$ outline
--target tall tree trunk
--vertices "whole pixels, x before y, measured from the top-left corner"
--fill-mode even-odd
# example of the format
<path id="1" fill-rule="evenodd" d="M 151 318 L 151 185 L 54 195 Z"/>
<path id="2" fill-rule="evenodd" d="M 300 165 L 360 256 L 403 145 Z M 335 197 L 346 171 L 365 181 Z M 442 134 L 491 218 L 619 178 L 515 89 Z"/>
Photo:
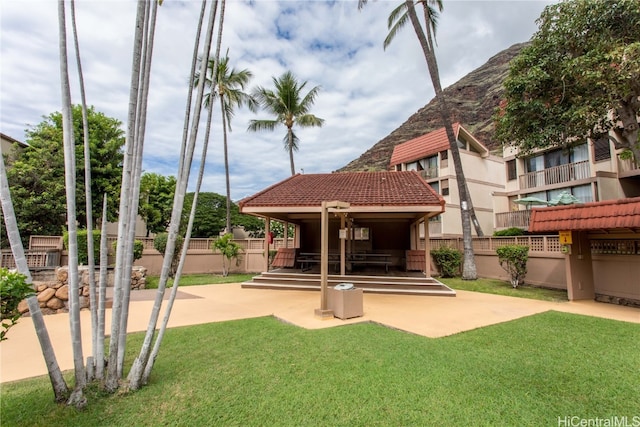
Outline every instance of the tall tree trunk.
<path id="1" fill-rule="evenodd" d="M 75 380 L 75 387 L 67 403 L 80 408 L 86 406 L 86 399 L 83 392 L 86 382 L 86 377 L 83 354 L 80 317 L 78 271 L 77 225 L 76 220 L 76 193 L 75 189 L 76 181 L 75 146 L 68 67 L 65 7 L 64 0 L 58 0 L 59 27 L 60 71 L 62 102 L 62 115 L 66 194 L 68 239 L 68 275 L 69 297 L 69 314 L 73 353 Z"/>
<path id="2" fill-rule="evenodd" d="M 130 287 L 130 279 L 124 280 L 123 273 L 126 263 L 127 253 L 126 242 L 129 207 L 135 162 L 135 143 L 136 117 L 142 53 L 142 44 L 144 23 L 146 18 L 146 9 L 144 1 L 140 1 L 137 6 L 136 29 L 134 38 L 129 105 L 127 121 L 127 129 L 119 211 L 120 219 L 118 225 L 118 234 L 114 280 L 111 331 L 107 377 L 105 383 L 105 389 L 110 392 L 117 390 L 119 384 L 118 365 L 118 352 L 120 328 L 123 309 L 123 298 L 122 291 L 125 284 Z"/>
<path id="3" fill-rule="evenodd" d="M 104 379 L 105 351 L 104 345 L 105 343 L 105 317 L 106 299 L 107 277 L 108 251 L 109 251 L 107 237 L 107 196 L 105 192 L 103 196 L 103 204 L 101 228 L 100 253 L 100 273 L 98 303 L 98 311 L 97 334 L 98 338 L 95 363 L 95 377 L 101 380 Z"/>
<path id="4" fill-rule="evenodd" d="M 95 370 L 95 365 L 98 343 L 98 320 L 96 291 L 95 280 L 95 270 L 92 207 L 93 209 L 91 183 L 91 160 L 88 119 L 85 89 L 77 30 L 75 8 L 75 0 L 71 0 L 70 4 L 71 8 L 72 27 L 78 73 L 82 110 L 85 173 L 84 180 L 85 184 L 87 245 L 88 269 L 89 291 L 90 306 L 92 330 L 92 355 L 91 362 L 87 362 L 88 373 L 87 378 L 90 382 L 93 378 Z"/>
<path id="5" fill-rule="evenodd" d="M 289 127 L 287 132 L 288 144 L 289 157 L 290 161 L 291 173 L 292 176 L 295 175 L 294 155 L 293 152 L 293 132 L 291 127 Z"/>
<path id="6" fill-rule="evenodd" d="M 34 295 L 27 299 L 29 310 L 41 348 L 52 386 L 54 394 L 54 398 L 56 402 L 63 402 L 67 399 L 67 395 L 69 391 L 58 364 L 46 326 L 36 296 Z M 18 228 L 8 183 L 2 150 L 0 145 L 0 199 L 7 235 L 18 272 L 27 277 L 27 283 L 32 284 L 32 278 L 28 266 Z"/>
<path id="7" fill-rule="evenodd" d="M 220 97 L 221 110 L 223 133 L 224 162 L 225 164 L 226 190 L 226 233 L 232 233 L 231 214 L 231 204 L 230 181 L 230 177 L 228 157 L 227 132 L 227 128 L 225 111 L 224 106 L 224 97 L 222 93 Z"/>
<path id="8" fill-rule="evenodd" d="M 427 27 L 426 31 L 430 38 L 428 42 L 417 16 L 414 5 L 412 0 L 405 1 L 410 19 L 423 51 L 439 106 L 439 111 L 445 128 L 453 158 L 460 201 L 463 238 L 464 256 L 462 278 L 466 280 L 477 280 L 477 274 L 472 244 L 471 217 L 475 217 L 474 209 L 469 196 L 462 166 L 458 147 L 451 123 L 451 114 L 441 87 L 436 59 L 431 38 L 431 31 L 427 20 Z M 483 234 L 476 219 L 478 235 Z"/>
<path id="9" fill-rule="evenodd" d="M 161 307 L 175 247 L 176 237 L 178 233 L 187 185 L 196 142 L 205 82 L 204 78 L 198 82 L 196 99 L 194 109 L 194 116 L 191 122 L 191 130 L 188 143 L 183 141 L 187 148 L 180 150 L 184 155 L 180 163 L 168 236 L 161 274 L 155 299 L 144 340 L 139 354 L 135 359 L 129 375 L 129 387 L 135 389 L 139 387 L 151 350 L 151 346 Z M 214 24 L 217 10 L 217 0 L 211 9 L 202 57 L 205 58 L 209 57 Z M 207 60 L 202 60 L 200 67 L 200 76 L 206 76 Z"/>
<path id="10" fill-rule="evenodd" d="M 149 28 L 145 28 L 143 69 L 141 75 L 141 83 L 136 122 L 137 126 L 136 135 L 136 146 L 135 165 L 132 182 L 131 193 L 131 202 L 129 214 L 129 225 L 127 239 L 127 247 L 131 249 L 131 253 L 127 258 L 124 272 L 128 272 L 122 280 L 126 280 L 126 284 L 123 288 L 123 304 L 118 351 L 118 376 L 123 377 L 124 362 L 130 293 L 131 289 L 130 284 L 131 272 L 133 264 L 133 249 L 135 242 L 135 226 L 138 212 L 143 151 L 149 90 L 151 66 L 158 2 L 150 2 L 151 6 L 150 18 L 146 24 Z"/>

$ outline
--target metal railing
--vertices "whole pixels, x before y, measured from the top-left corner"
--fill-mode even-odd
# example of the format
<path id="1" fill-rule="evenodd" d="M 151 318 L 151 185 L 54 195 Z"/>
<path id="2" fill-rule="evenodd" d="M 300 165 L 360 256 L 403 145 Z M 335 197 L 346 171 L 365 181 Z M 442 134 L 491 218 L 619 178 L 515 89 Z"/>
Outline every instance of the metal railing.
<path id="1" fill-rule="evenodd" d="M 420 175 L 425 179 L 429 179 L 438 177 L 438 167 L 435 167 L 426 169 L 420 171 Z"/>
<path id="2" fill-rule="evenodd" d="M 500 229 L 516 227 L 524 229 L 528 229 L 529 224 L 530 220 L 531 210 L 519 210 L 509 212 L 497 213 L 495 214 L 496 226 L 497 229 Z"/>
<path id="3" fill-rule="evenodd" d="M 539 187 L 589 178 L 590 176 L 590 169 L 589 160 L 566 164 L 528 173 L 520 176 L 519 179 L 521 189 L 526 189 Z"/>

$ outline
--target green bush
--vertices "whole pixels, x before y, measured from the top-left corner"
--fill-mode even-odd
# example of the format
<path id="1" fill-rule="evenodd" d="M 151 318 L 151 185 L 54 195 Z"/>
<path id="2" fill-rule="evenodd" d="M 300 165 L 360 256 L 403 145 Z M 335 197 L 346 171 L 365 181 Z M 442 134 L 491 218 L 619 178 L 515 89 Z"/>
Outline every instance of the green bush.
<path id="1" fill-rule="evenodd" d="M 525 234 L 525 232 L 523 229 L 516 227 L 512 227 L 510 228 L 494 232 L 493 236 L 499 237 L 502 236 L 520 236 Z"/>
<path id="2" fill-rule="evenodd" d="M 515 288 L 524 283 L 524 278 L 527 272 L 527 266 L 529 246 L 511 245 L 506 245 L 496 249 L 496 251 L 500 265 L 510 276 L 510 281 L 514 289 Z"/>
<path id="3" fill-rule="evenodd" d="M 12 272 L 5 268 L 0 268 L 0 318 L 2 321 L 2 331 L 0 331 L 0 341 L 7 340 L 6 335 L 9 328 L 16 324 L 21 315 L 18 310 L 18 304 L 24 299 L 34 293 L 33 287 L 26 283 L 26 276 L 16 272 Z"/>
<path id="4" fill-rule="evenodd" d="M 238 258 L 239 254 L 242 250 L 241 246 L 237 243 L 233 241 L 233 234 L 228 233 L 223 236 L 215 240 L 213 244 L 213 248 L 214 252 L 219 251 L 223 256 L 223 277 L 227 276 L 229 272 L 231 259 L 236 259 L 236 265 L 240 264 Z"/>
<path id="5" fill-rule="evenodd" d="M 462 254 L 459 250 L 444 246 L 438 249 L 431 250 L 431 254 L 437 267 L 442 277 L 455 277 L 459 274 L 462 261 Z"/>
<path id="6" fill-rule="evenodd" d="M 88 233 L 86 229 L 77 230 L 78 263 L 80 265 L 88 265 L 87 234 Z M 99 260 L 100 252 L 100 242 L 101 234 L 100 230 L 93 230 L 94 254 L 94 261 L 96 264 Z M 63 232 L 63 239 L 64 247 L 68 252 L 68 231 Z"/>
<path id="7" fill-rule="evenodd" d="M 144 248 L 144 244 L 142 241 L 138 240 L 134 240 L 133 259 L 133 261 L 135 261 L 141 258 L 142 258 Z M 117 241 L 114 241 L 112 245 L 114 253 L 116 252 L 117 248 Z"/>
<path id="8" fill-rule="evenodd" d="M 175 248 L 170 269 L 169 276 L 174 278 L 180 258 L 182 247 L 184 242 L 184 238 L 178 234 L 176 238 Z M 155 236 L 154 241 L 154 248 L 164 256 L 168 239 L 168 233 L 160 233 Z"/>

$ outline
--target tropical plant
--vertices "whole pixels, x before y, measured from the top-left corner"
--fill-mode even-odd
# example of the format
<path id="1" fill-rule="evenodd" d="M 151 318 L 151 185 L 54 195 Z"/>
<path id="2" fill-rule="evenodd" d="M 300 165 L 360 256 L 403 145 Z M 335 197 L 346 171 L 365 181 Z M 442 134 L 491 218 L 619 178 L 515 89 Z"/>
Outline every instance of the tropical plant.
<path id="1" fill-rule="evenodd" d="M 233 241 L 233 234 L 228 233 L 223 236 L 215 240 L 212 246 L 215 253 L 217 251 L 221 253 L 223 257 L 223 270 L 222 274 L 225 278 L 229 273 L 231 260 L 236 259 L 236 266 L 239 262 L 238 256 L 242 250 L 241 246 L 237 243 Z"/>
<path id="2" fill-rule="evenodd" d="M 26 298 L 34 293 L 33 287 L 26 283 L 26 276 L 17 272 L 12 272 L 3 267 L 0 270 L 0 320 L 2 320 L 2 331 L 0 331 L 0 341 L 7 340 L 6 335 L 9 329 L 16 324 L 21 315 L 18 309 L 19 303 Z"/>
<path id="3" fill-rule="evenodd" d="M 437 267 L 440 272 L 441 276 L 446 278 L 451 277 L 455 277 L 459 275 L 461 262 L 462 262 L 462 254 L 459 250 L 445 246 L 437 249 L 431 250 L 431 254 Z"/>
<path id="4" fill-rule="evenodd" d="M 531 41 L 511 63 L 509 74 L 504 83 L 505 99 L 495 114 L 497 136 L 504 144 L 516 146 L 523 153 L 536 149 L 582 142 L 588 137 L 594 139 L 609 138 L 617 149 L 628 149 L 640 162 L 640 139 L 638 118 L 640 114 L 640 8 L 637 0 L 613 0 L 605 2 L 588 0 L 568 0 L 554 3 L 546 7 L 537 22 L 539 27 Z"/>
<path id="5" fill-rule="evenodd" d="M 523 229 L 516 227 L 511 227 L 506 229 L 497 231 L 496 231 L 492 234 L 497 237 L 510 236 L 520 236 L 525 234 L 525 232 Z"/>
<path id="6" fill-rule="evenodd" d="M 515 288 L 524 283 L 524 278 L 527 272 L 527 266 L 529 246 L 511 245 L 505 245 L 496 249 L 500 266 L 510 275 L 510 279 L 511 285 Z"/>
<path id="7" fill-rule="evenodd" d="M 476 218 L 475 213 L 463 170 L 458 146 L 452 125 L 452 115 L 441 86 L 435 50 L 435 37 L 438 14 L 443 9 L 441 0 L 427 0 L 415 1 L 423 6 L 425 25 L 423 26 L 418 17 L 415 8 L 414 0 L 407 0 L 392 11 L 388 19 L 389 32 L 383 43 L 385 50 L 393 40 L 399 31 L 410 21 L 423 51 L 439 107 L 439 111 L 448 139 L 456 174 L 459 197 L 460 198 L 464 256 L 462 278 L 466 280 L 477 280 L 477 274 L 472 243 L 472 223 L 475 227 L 477 236 L 484 236 L 479 223 Z M 367 3 L 367 0 L 359 0 L 358 7 L 360 8 Z"/>
<path id="8" fill-rule="evenodd" d="M 272 78 L 275 89 L 267 89 L 263 87 L 257 87 L 253 93 L 253 97 L 259 102 L 260 106 L 275 117 L 274 119 L 251 120 L 247 130 L 253 131 L 274 130 L 277 125 L 282 124 L 288 129 L 284 139 L 285 148 L 289 154 L 291 174 L 295 175 L 295 169 L 293 152 L 298 150 L 298 138 L 293 131 L 293 126 L 306 127 L 322 127 L 324 119 L 319 118 L 309 112 L 320 90 L 320 86 L 315 86 L 304 95 L 302 93 L 308 81 L 300 83 L 291 71 L 287 71 L 277 78 Z"/>

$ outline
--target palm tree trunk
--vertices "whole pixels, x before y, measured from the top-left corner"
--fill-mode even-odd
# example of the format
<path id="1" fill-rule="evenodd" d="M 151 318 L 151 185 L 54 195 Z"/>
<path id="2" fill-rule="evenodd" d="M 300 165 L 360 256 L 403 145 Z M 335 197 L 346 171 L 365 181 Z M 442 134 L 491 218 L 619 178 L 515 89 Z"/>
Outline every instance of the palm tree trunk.
<path id="1" fill-rule="evenodd" d="M 104 377 L 104 369 L 105 355 L 104 351 L 105 335 L 105 318 L 106 298 L 107 276 L 108 252 L 107 229 L 107 196 L 105 192 L 103 196 L 103 205 L 101 229 L 100 254 L 100 276 L 99 285 L 97 334 L 98 338 L 95 361 L 95 374 L 96 378 L 102 380 Z"/>
<path id="2" fill-rule="evenodd" d="M 68 67 L 65 7 L 64 0 L 59 0 L 58 5 L 61 91 L 62 95 L 62 115 L 66 194 L 68 239 L 68 275 L 69 297 L 69 314 L 73 353 L 75 380 L 75 387 L 67 403 L 80 408 L 86 406 L 86 399 L 83 392 L 86 382 L 86 375 L 83 355 L 80 316 L 78 270 L 78 261 L 75 177 L 76 177 L 75 148 Z"/>
<path id="3" fill-rule="evenodd" d="M 109 357 L 105 389 L 110 392 L 116 391 L 119 385 L 118 364 L 118 352 L 120 328 L 123 309 L 123 300 L 122 291 L 125 282 L 129 285 L 130 277 L 126 280 L 122 278 L 128 252 L 126 242 L 130 197 L 134 165 L 136 117 L 142 53 L 142 41 L 144 22 L 146 18 L 145 2 L 140 1 L 137 8 L 136 23 L 136 29 L 134 37 L 133 53 L 128 115 L 127 120 L 127 129 L 119 210 L 120 218 L 118 225 L 118 233 L 114 279 L 111 332 L 111 338 L 109 348 Z"/>
<path id="4" fill-rule="evenodd" d="M 59 367 L 45 323 L 36 296 L 34 295 L 27 299 L 29 310 L 41 348 L 52 386 L 56 403 L 65 401 L 69 390 Z M 2 150 L 0 145 L 0 199 L 7 235 L 18 272 L 26 276 L 27 283 L 32 284 L 32 278 L 28 266 L 18 228 L 8 183 Z"/>
<path id="5" fill-rule="evenodd" d="M 92 330 L 92 362 L 87 364 L 87 368 L 91 374 L 87 378 L 89 381 L 93 379 L 98 343 L 98 321 L 96 292 L 93 229 L 91 179 L 91 159 L 89 135 L 89 130 L 85 89 L 77 30 L 75 10 L 75 0 L 71 0 L 70 4 L 71 8 L 72 27 L 79 81 L 82 110 L 84 151 L 85 183 L 87 245 L 88 267 L 89 293 Z"/>
<path id="6" fill-rule="evenodd" d="M 451 123 L 451 113 L 449 109 L 441 87 L 438 69 L 432 42 L 428 41 L 416 14 L 414 5 L 412 0 L 405 0 L 409 16 L 423 51 L 439 106 L 439 110 L 448 138 L 456 172 L 456 177 L 461 205 L 461 216 L 463 236 L 464 257 L 462 278 L 466 280 L 477 280 L 477 274 L 472 244 L 471 219 L 473 209 L 467 189 L 459 151 Z M 431 37 L 430 28 L 427 24 L 427 34 Z"/>
<path id="7" fill-rule="evenodd" d="M 180 150 L 185 154 L 180 163 L 168 236 L 158 288 L 144 340 L 139 354 L 135 359 L 129 375 L 129 388 L 136 389 L 140 385 L 151 350 L 151 346 L 161 308 L 175 246 L 176 237 L 178 233 L 184 201 L 195 146 L 203 96 L 205 79 L 199 80 L 194 111 L 194 115 L 191 125 L 191 130 L 188 141 L 183 141 L 187 148 Z M 202 57 L 207 58 L 209 54 L 217 9 L 217 2 L 215 2 L 210 12 L 210 17 L 205 38 L 204 51 Z M 201 61 L 200 76 L 206 75 L 207 60 Z"/>
<path id="8" fill-rule="evenodd" d="M 227 132 L 227 127 L 225 111 L 224 106 L 224 97 L 222 94 L 220 98 L 223 133 L 224 161 L 225 165 L 226 189 L 226 233 L 232 233 L 231 225 L 231 205 L 230 182 L 230 177 L 228 157 Z"/>
<path id="9" fill-rule="evenodd" d="M 289 127 L 287 132 L 288 144 L 289 160 L 290 158 L 291 176 L 295 175 L 294 155 L 293 154 L 293 132 L 291 127 Z"/>

